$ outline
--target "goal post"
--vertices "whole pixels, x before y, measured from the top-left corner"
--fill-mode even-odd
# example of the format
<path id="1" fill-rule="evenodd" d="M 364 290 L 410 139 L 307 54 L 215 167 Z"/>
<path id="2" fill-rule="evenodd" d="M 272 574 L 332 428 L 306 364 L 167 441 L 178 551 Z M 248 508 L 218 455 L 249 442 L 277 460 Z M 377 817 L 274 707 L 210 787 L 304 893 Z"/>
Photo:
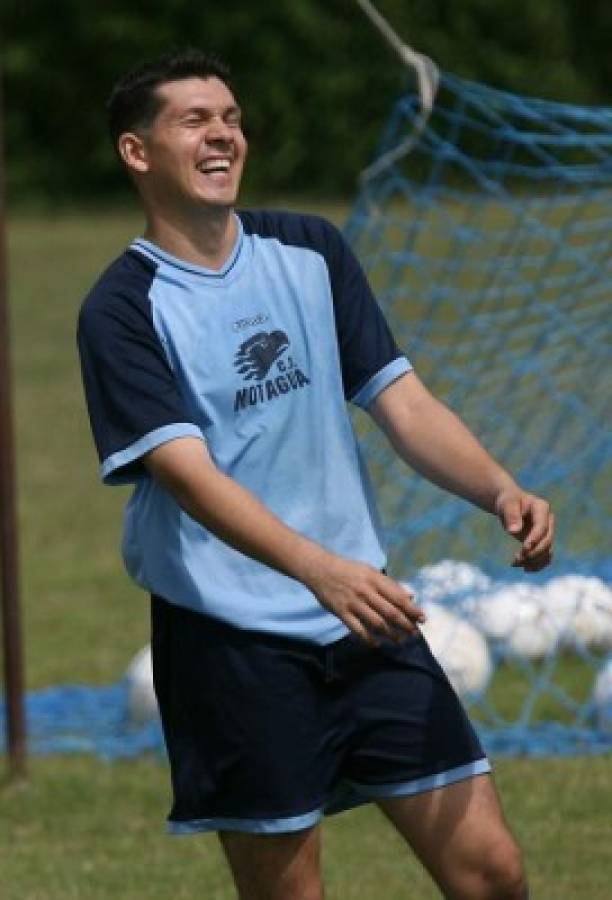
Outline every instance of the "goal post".
<path id="1" fill-rule="evenodd" d="M 26 772 L 26 734 L 24 704 L 23 663 L 19 584 L 17 505 L 12 405 L 6 248 L 6 222 L 4 180 L 4 147 L 2 85 L 0 76 L 0 580 L 0 594 L 1 598 L 6 722 L 9 778 L 23 777 Z"/>

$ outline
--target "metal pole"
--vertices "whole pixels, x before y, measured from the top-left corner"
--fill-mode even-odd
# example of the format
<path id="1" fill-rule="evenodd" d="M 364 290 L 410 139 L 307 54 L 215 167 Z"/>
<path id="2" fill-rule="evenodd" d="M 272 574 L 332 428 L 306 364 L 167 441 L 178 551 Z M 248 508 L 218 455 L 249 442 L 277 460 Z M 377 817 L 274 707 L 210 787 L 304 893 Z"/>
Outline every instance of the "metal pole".
<path id="1" fill-rule="evenodd" d="M 4 153 L 2 91 L 2 78 L 0 73 L 0 576 L 0 592 L 2 604 L 4 672 L 7 718 L 6 724 L 9 767 L 9 777 L 15 779 L 26 775 L 26 733 L 25 722 L 22 647 L 19 594 L 18 536 L 13 427 L 11 399 L 11 370 L 9 354 L 9 324 L 6 255 L 6 237 L 4 191 Z"/>

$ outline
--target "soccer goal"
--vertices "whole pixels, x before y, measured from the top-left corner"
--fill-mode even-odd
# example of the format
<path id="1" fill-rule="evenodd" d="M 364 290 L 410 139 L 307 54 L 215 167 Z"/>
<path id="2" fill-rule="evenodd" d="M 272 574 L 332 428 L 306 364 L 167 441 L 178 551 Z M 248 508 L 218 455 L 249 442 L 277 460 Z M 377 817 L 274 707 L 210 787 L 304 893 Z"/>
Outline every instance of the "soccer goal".
<path id="1" fill-rule="evenodd" d="M 423 601 L 439 606 L 448 615 L 435 636 L 438 652 L 466 692 L 489 748 L 499 752 L 572 752 L 612 747 L 612 666 L 605 661 L 612 650 L 612 558 L 610 554 L 612 447 L 610 416 L 612 365 L 610 317 L 612 172 L 612 108 L 587 108 L 518 96 L 443 73 L 432 108 L 425 117 L 422 91 L 412 87 L 394 104 L 375 161 L 367 168 L 345 229 L 401 345 L 428 386 L 450 405 L 526 488 L 549 498 L 558 518 L 556 564 L 539 576 L 526 576 L 509 567 L 513 544 L 490 517 L 419 479 L 395 461 L 391 450 L 364 418 L 358 420 L 391 542 L 391 573 L 413 584 Z M 472 639 L 459 629 L 468 624 L 475 630 Z"/>

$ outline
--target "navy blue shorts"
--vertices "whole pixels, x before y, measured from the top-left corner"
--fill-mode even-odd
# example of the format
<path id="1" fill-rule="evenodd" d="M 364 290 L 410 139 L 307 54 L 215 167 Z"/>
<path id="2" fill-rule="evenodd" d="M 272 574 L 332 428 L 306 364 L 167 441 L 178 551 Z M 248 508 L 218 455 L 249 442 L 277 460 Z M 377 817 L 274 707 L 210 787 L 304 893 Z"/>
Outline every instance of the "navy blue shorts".
<path id="1" fill-rule="evenodd" d="M 255 632 L 244 631 L 154 597 L 152 601 L 152 646 L 154 679 L 171 769 L 174 800 L 167 826 L 171 833 L 231 830 L 259 833 L 291 832 L 316 824 L 323 816 L 373 800 L 422 792 L 490 771 L 490 766 L 470 722 L 447 679 L 422 636 L 408 637 L 402 645 L 386 644 L 372 649 L 352 635 L 326 646 Z"/>

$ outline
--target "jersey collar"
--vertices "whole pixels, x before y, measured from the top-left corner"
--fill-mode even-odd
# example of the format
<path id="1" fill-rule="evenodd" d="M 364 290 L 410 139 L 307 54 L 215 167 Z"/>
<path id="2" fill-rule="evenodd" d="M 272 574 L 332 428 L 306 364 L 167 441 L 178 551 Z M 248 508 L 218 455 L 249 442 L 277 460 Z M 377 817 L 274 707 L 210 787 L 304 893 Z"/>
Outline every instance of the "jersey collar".
<path id="1" fill-rule="evenodd" d="M 222 281 L 236 269 L 243 251 L 244 241 L 244 230 L 240 218 L 234 214 L 234 218 L 237 228 L 237 236 L 231 253 L 221 269 L 215 270 L 199 266 L 172 255 L 150 241 L 142 237 L 138 237 L 131 243 L 130 248 L 137 251 L 158 264 L 162 263 L 192 274 L 200 276 L 212 281 Z"/>

